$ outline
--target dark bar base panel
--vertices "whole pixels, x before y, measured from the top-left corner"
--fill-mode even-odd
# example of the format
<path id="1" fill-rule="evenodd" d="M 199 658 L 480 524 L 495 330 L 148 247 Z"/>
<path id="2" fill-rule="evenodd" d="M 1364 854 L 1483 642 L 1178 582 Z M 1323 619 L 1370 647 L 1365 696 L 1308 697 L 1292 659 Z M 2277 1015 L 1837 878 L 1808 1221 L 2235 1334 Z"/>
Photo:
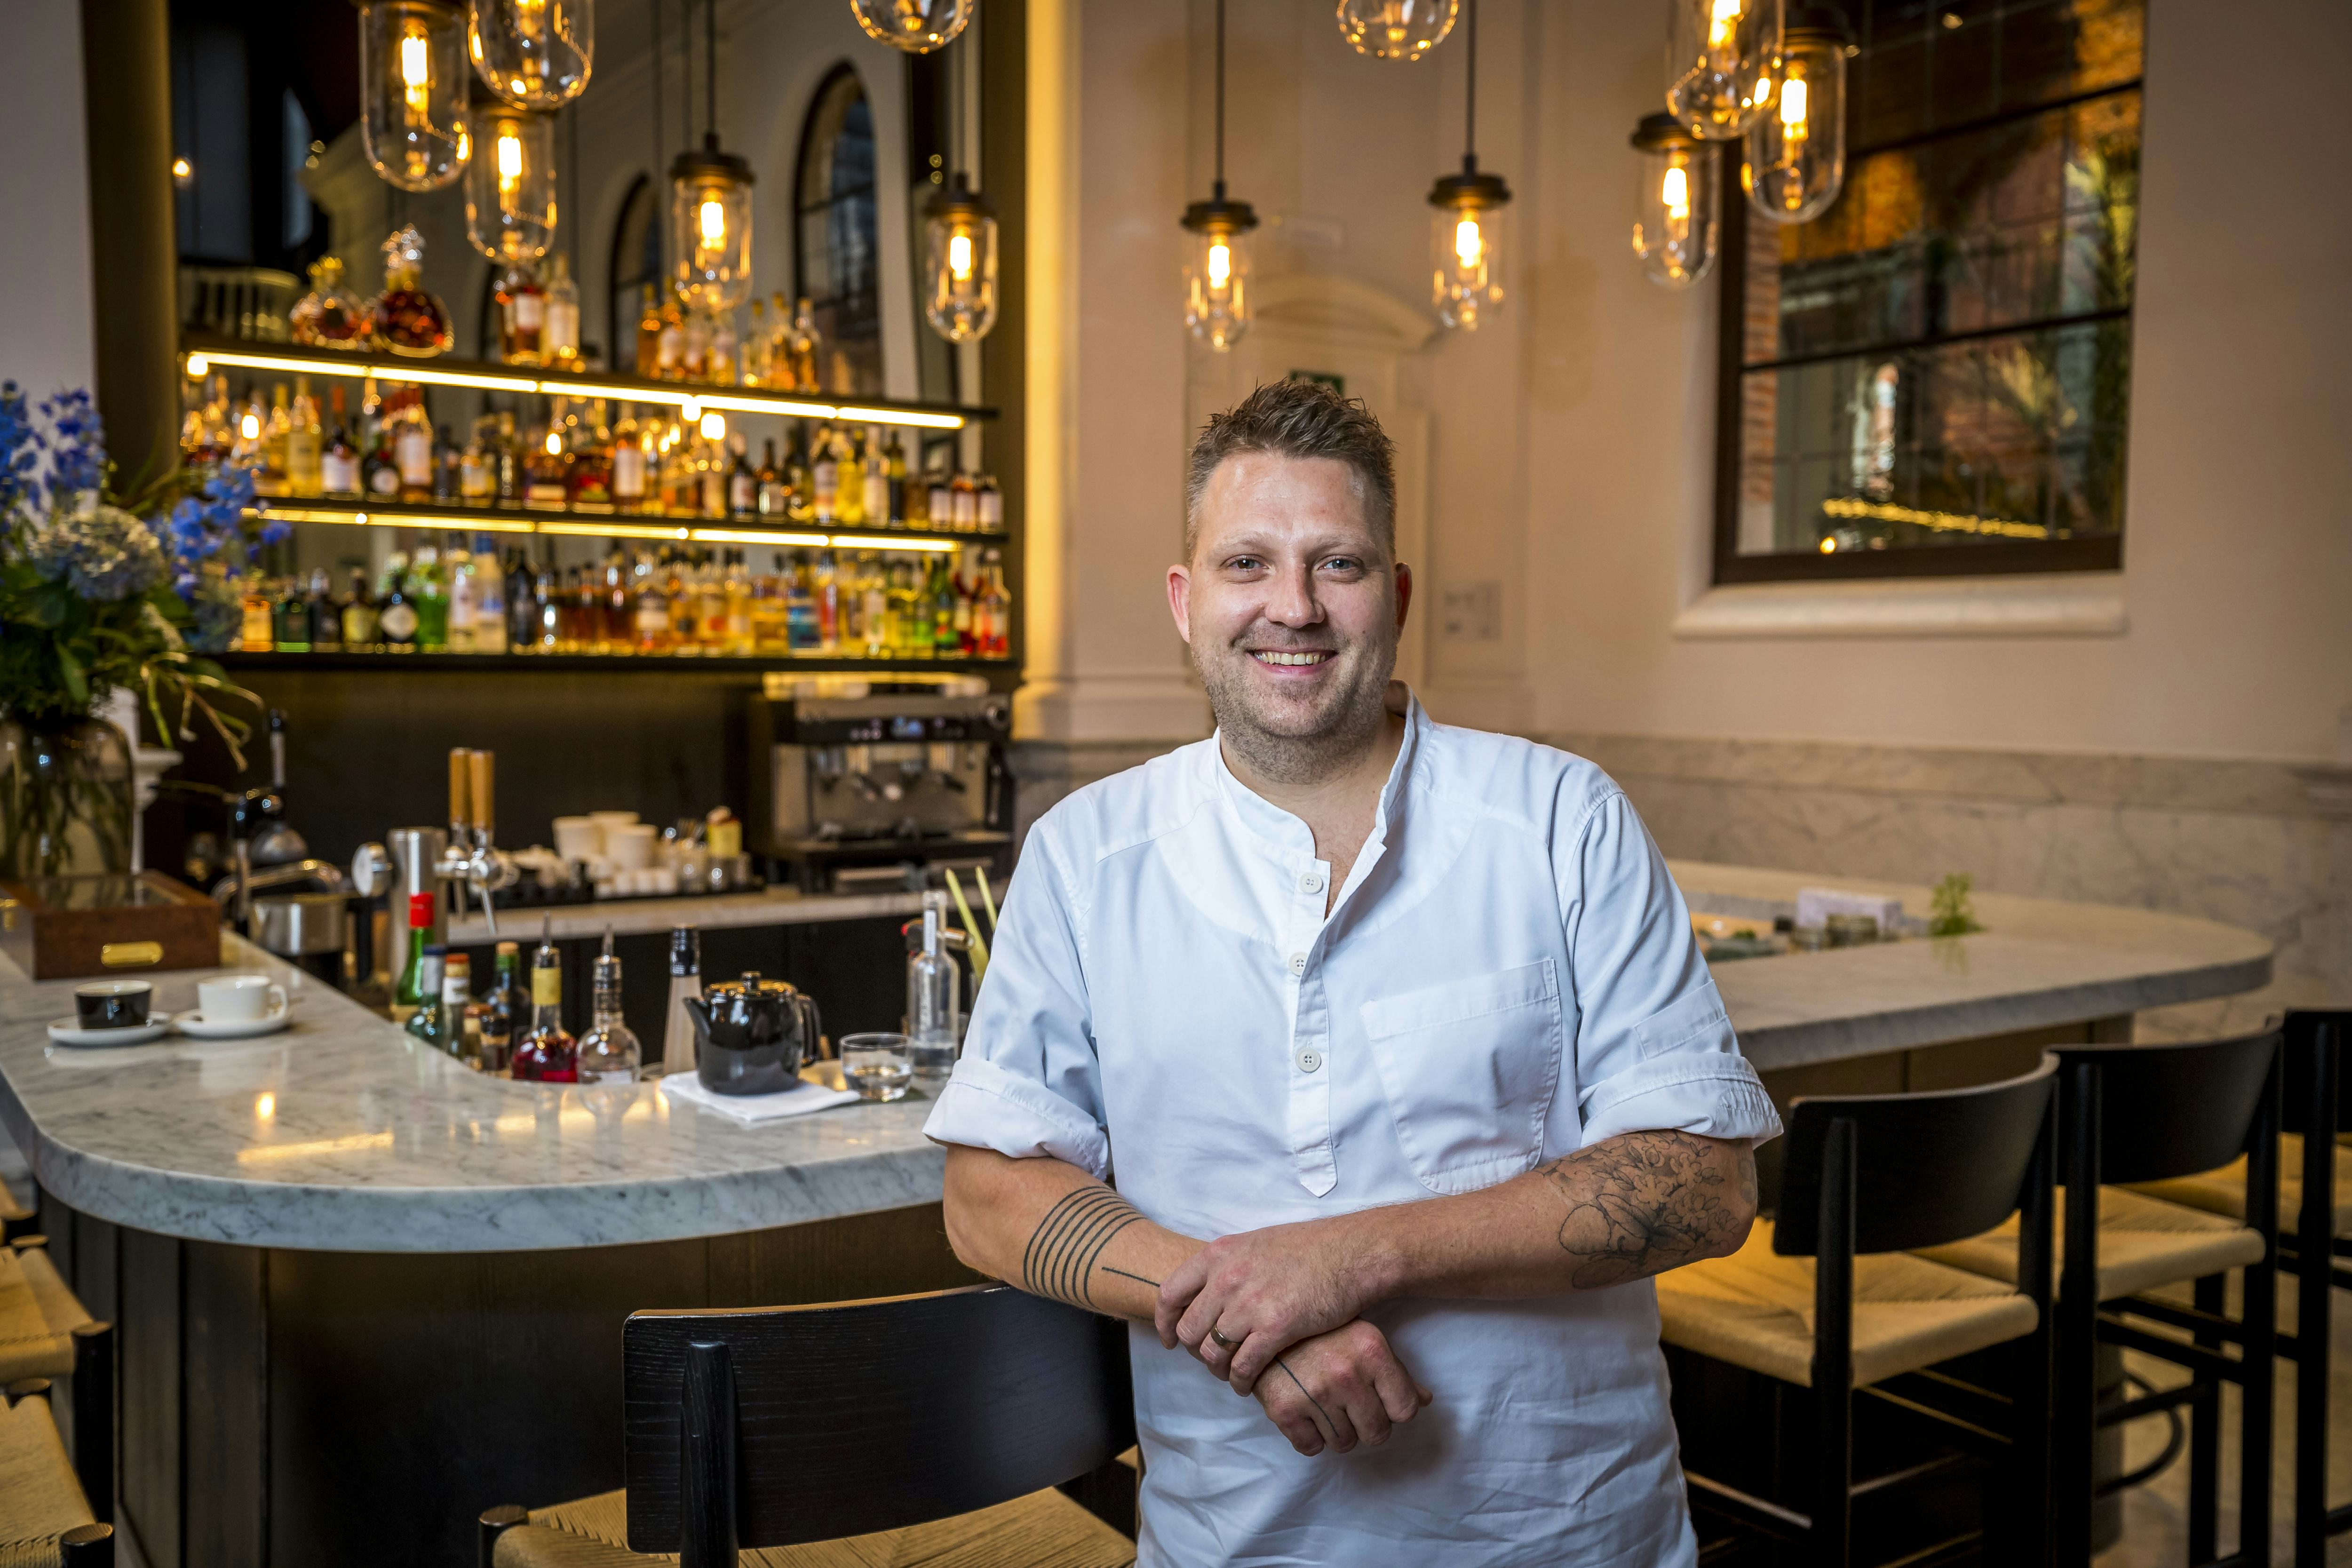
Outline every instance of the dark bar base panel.
<path id="1" fill-rule="evenodd" d="M 121 1325 L 121 1527 L 151 1568 L 394 1568 L 471 1563 L 477 1516 L 499 1503 L 547 1504 L 621 1487 L 622 1325 L 639 1308 L 742 1307 L 857 1299 L 969 1284 L 979 1279 L 953 1259 L 937 1204 L 716 1238 L 625 1247 L 503 1254 L 381 1254 L 287 1251 L 187 1241 L 113 1226 L 76 1213 L 44 1193 L 40 1218 L 58 1260 L 92 1311 Z"/>

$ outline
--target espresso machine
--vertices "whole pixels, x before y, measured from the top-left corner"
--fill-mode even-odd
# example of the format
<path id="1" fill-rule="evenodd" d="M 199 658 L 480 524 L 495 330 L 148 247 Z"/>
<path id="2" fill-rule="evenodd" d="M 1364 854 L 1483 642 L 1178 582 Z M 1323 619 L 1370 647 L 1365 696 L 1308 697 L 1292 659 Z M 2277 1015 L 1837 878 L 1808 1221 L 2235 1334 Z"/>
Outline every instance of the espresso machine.
<path id="1" fill-rule="evenodd" d="M 747 847 L 770 860 L 771 881 L 791 880 L 807 893 L 920 889 L 943 882 L 946 872 L 983 869 L 999 878 L 1009 869 L 1013 785 L 1005 758 L 1011 700 L 978 677 L 904 675 L 873 678 L 772 671 L 747 700 L 743 725 Z"/>

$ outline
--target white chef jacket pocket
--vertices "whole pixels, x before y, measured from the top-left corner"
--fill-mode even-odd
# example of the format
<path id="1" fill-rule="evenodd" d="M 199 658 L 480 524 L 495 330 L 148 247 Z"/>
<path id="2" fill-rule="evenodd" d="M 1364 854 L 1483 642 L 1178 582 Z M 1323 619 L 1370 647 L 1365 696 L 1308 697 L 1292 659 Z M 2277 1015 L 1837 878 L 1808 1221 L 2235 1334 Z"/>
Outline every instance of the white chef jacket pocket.
<path id="1" fill-rule="evenodd" d="M 1540 1149 L 1543 1126 L 1559 1078 L 1562 1051 L 1561 1005 L 1555 963 L 1549 960 L 1364 1003 L 1360 1015 L 1391 1110 L 1400 1144 L 1417 1178 L 1433 1192 L 1450 1194 L 1478 1190 L 1531 1168 Z"/>

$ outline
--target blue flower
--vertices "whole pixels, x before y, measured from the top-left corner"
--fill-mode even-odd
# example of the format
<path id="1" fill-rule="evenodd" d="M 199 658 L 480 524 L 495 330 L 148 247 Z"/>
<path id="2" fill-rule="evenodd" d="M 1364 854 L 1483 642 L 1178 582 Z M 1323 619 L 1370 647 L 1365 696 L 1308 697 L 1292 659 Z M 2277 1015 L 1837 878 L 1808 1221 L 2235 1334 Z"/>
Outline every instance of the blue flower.
<path id="1" fill-rule="evenodd" d="M 88 389 L 77 389 L 48 398 L 40 405 L 40 412 L 52 423 L 50 496 L 53 508 L 65 498 L 99 490 L 102 487 L 107 463 L 102 424 Z"/>
<path id="2" fill-rule="evenodd" d="M 60 511 L 33 533 L 26 550 L 27 559 L 44 580 L 67 584 L 78 596 L 93 603 L 112 603 L 143 595 L 163 579 L 169 563 L 162 542 L 147 523 L 120 508 L 100 504 L 86 511 Z"/>

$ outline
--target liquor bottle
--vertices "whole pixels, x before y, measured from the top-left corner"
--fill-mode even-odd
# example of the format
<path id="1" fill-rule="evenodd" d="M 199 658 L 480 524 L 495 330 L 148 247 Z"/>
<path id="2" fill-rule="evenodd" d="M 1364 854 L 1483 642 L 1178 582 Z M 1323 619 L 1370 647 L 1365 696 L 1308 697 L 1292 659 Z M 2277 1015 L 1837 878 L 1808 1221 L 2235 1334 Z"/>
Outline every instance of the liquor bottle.
<path id="1" fill-rule="evenodd" d="M 529 1029 L 533 1016 L 530 998 L 521 983 L 519 943 L 503 940 L 495 945 L 495 972 L 492 987 L 483 1000 L 478 1061 L 483 1072 L 502 1075 L 508 1071 L 514 1045 Z"/>
<path id="2" fill-rule="evenodd" d="M 421 392 L 413 388 L 403 401 L 393 426 L 394 460 L 398 469 L 400 499 L 410 505 L 432 501 L 435 475 L 434 432 L 423 411 Z"/>
<path id="3" fill-rule="evenodd" d="M 1002 658 L 1009 655 L 1010 620 L 1010 597 L 1003 579 L 1000 552 L 992 548 L 985 552 L 985 585 L 982 590 L 982 602 L 986 605 L 990 634 L 984 652 L 988 657 Z"/>
<path id="4" fill-rule="evenodd" d="M 526 461 L 525 504 L 536 508 L 562 508 L 568 500 L 568 484 L 561 426 L 551 426 L 542 432 L 535 432 Z"/>
<path id="5" fill-rule="evenodd" d="M 933 554 L 925 593 L 929 638 L 918 634 L 919 644 L 928 641 L 928 651 L 939 658 L 952 658 L 960 651 L 955 626 L 957 592 L 950 557 L 943 553 Z"/>
<path id="6" fill-rule="evenodd" d="M 708 379 L 707 369 L 711 336 L 711 321 L 709 312 L 698 309 L 684 313 L 682 324 L 680 375 L 684 379 L 693 381 Z"/>
<path id="7" fill-rule="evenodd" d="M 433 452 L 432 500 L 438 505 L 456 505 L 463 501 L 463 454 L 452 440 L 449 426 L 444 424 L 438 426 Z"/>
<path id="8" fill-rule="evenodd" d="M 697 611 L 698 641 L 705 653 L 718 653 L 725 651 L 727 634 L 727 607 L 723 564 L 706 552 L 698 562 L 696 575 L 698 602 Z"/>
<path id="9" fill-rule="evenodd" d="M 310 642 L 313 652 L 335 652 L 342 649 L 342 611 L 332 593 L 330 573 L 321 566 L 311 573 L 306 607 L 310 626 Z"/>
<path id="10" fill-rule="evenodd" d="M 652 379 L 661 374 L 659 342 L 664 321 L 656 302 L 656 286 L 649 282 L 643 286 L 641 310 L 636 331 L 633 360 L 635 374 L 641 378 Z"/>
<path id="11" fill-rule="evenodd" d="M 784 516 L 793 521 L 806 522 L 814 518 L 814 489 L 812 475 L 803 437 L 803 426 L 796 422 L 785 458 L 782 479 L 785 495 Z"/>
<path id="12" fill-rule="evenodd" d="M 534 609 L 531 646 L 541 652 L 557 652 L 562 641 L 561 582 L 551 564 L 541 566 L 534 575 L 532 599 Z"/>
<path id="13" fill-rule="evenodd" d="M 979 651 L 975 642 L 975 618 L 977 568 L 976 563 L 969 574 L 960 569 L 951 577 L 954 596 L 952 646 L 941 651 L 963 657 L 972 656 Z"/>
<path id="14" fill-rule="evenodd" d="M 871 552 L 861 554 L 860 628 L 866 656 L 880 657 L 891 650 L 889 595 L 887 581 L 877 556 Z"/>
<path id="15" fill-rule="evenodd" d="M 321 480 L 323 494 L 341 497 L 357 497 L 362 493 L 360 454 L 352 444 L 347 428 L 339 422 L 321 455 Z M 339 402 L 341 388 L 335 389 Z"/>
<path id="16" fill-rule="evenodd" d="M 451 653 L 469 654 L 478 651 L 477 636 L 478 605 L 472 557 L 460 538 L 455 538 L 442 560 L 446 581 L 446 645 Z"/>
<path id="17" fill-rule="evenodd" d="M 289 494 L 302 498 L 318 497 L 323 489 L 323 438 L 316 401 L 310 393 L 308 376 L 298 376 L 287 442 L 287 468 Z"/>
<path id="18" fill-rule="evenodd" d="M 1001 532 L 1003 528 L 1003 496 L 993 475 L 982 474 L 975 482 L 975 526 L 978 531 Z"/>
<path id="19" fill-rule="evenodd" d="M 627 512 L 644 510 L 646 495 L 646 456 L 641 444 L 642 435 L 631 404 L 624 402 L 619 405 L 621 419 L 613 431 L 610 467 L 611 500 L 617 510 Z"/>
<path id="20" fill-rule="evenodd" d="M 394 353 L 412 357 L 432 357 L 447 350 L 452 337 L 448 312 L 441 300 L 424 287 L 422 278 L 425 242 L 415 226 L 404 226 L 390 237 L 382 247 L 385 259 L 385 287 L 372 304 L 371 329 L 375 345 Z"/>
<path id="21" fill-rule="evenodd" d="M 580 571 L 574 566 L 564 570 L 560 577 L 551 580 L 552 599 L 543 611 L 543 616 L 554 629 L 551 650 L 561 653 L 580 652 Z"/>
<path id="22" fill-rule="evenodd" d="M 739 351 L 739 372 L 741 384 L 748 386 L 762 386 L 767 384 L 767 369 L 772 343 L 769 328 L 765 320 L 763 302 L 755 297 L 750 301 L 748 327 L 742 337 Z"/>
<path id="23" fill-rule="evenodd" d="M 724 580 L 725 630 L 724 650 L 733 657 L 750 657 L 756 651 L 751 613 L 753 592 L 751 576 L 745 563 L 745 552 L 740 548 L 729 551 Z"/>
<path id="24" fill-rule="evenodd" d="M 819 371 L 823 342 L 815 323 L 810 300 L 801 296 L 786 338 L 786 350 L 791 367 L 793 387 L 803 392 L 814 393 L 822 390 Z"/>
<path id="25" fill-rule="evenodd" d="M 310 616 L 304 579 L 290 576 L 283 584 L 272 605 L 272 636 L 275 647 L 279 652 L 304 653 L 310 651 Z"/>
<path id="26" fill-rule="evenodd" d="M 373 651 L 380 647 L 377 604 L 368 588 L 364 568 L 353 566 L 350 574 L 351 589 L 341 607 L 342 646 L 349 651 Z"/>
<path id="27" fill-rule="evenodd" d="M 249 448 L 257 458 L 256 493 L 267 496 L 282 496 L 288 493 L 288 439 L 290 430 L 289 391 L 285 384 L 276 384 L 272 409 L 261 418 L 259 440 Z M 257 396 L 255 409 L 260 408 Z"/>
<path id="28" fill-rule="evenodd" d="M 416 618 L 415 639 L 418 652 L 447 652 L 449 633 L 449 604 L 447 577 L 437 548 L 429 544 L 420 547 L 415 554 L 409 590 Z"/>
<path id="29" fill-rule="evenodd" d="M 484 423 L 478 419 L 466 447 L 459 457 L 459 502 L 469 507 L 488 507 L 492 504 L 495 495 L 494 468 L 486 444 Z"/>
<path id="30" fill-rule="evenodd" d="M 673 928 L 670 939 L 669 991 L 665 1011 L 662 1061 L 665 1073 L 692 1072 L 695 1068 L 697 1038 L 686 1000 L 700 996 L 698 929 L 688 924 Z"/>
<path id="31" fill-rule="evenodd" d="M 575 368 L 580 364 L 580 334 L 581 312 L 579 289 L 571 275 L 567 255 L 557 255 L 551 261 L 551 277 L 545 289 L 544 320 L 540 344 L 540 363 L 552 367 Z"/>
<path id="32" fill-rule="evenodd" d="M 845 527 L 863 526 L 866 521 L 865 479 L 866 467 L 862 432 L 854 437 L 845 430 L 835 432 L 836 454 L 836 474 L 835 517 Z"/>
<path id="33" fill-rule="evenodd" d="M 929 500 L 928 510 L 932 531 L 953 531 L 955 524 L 951 475 L 944 468 L 931 473 L 929 479 Z"/>
<path id="34" fill-rule="evenodd" d="M 405 1019 L 404 1028 L 411 1037 L 436 1048 L 444 1048 L 443 1010 L 447 950 L 444 944 L 425 944 L 421 952 L 418 977 L 419 1000 Z"/>
<path id="35" fill-rule="evenodd" d="M 525 552 L 518 550 L 510 553 L 506 567 L 505 601 L 508 622 L 508 647 L 514 652 L 535 651 L 537 641 L 537 613 L 533 591 L 533 578 Z"/>
<path id="36" fill-rule="evenodd" d="M 499 560 L 491 536 L 485 534 L 475 537 L 468 574 L 473 585 L 474 611 L 472 626 L 474 652 L 485 655 L 503 655 L 509 647 L 504 567 Z"/>
<path id="37" fill-rule="evenodd" d="M 634 1083 L 641 1077 L 642 1053 L 639 1041 L 624 1019 L 622 1002 L 622 965 L 614 950 L 614 933 L 608 925 L 601 954 L 594 960 L 593 968 L 591 1027 L 578 1041 L 576 1049 L 577 1080 L 583 1083 Z"/>
<path id="38" fill-rule="evenodd" d="M 973 532 L 978 527 L 977 493 L 970 475 L 959 469 L 950 479 L 950 495 L 953 531 Z"/>
<path id="39" fill-rule="evenodd" d="M 614 438 L 604 424 L 601 401 L 589 405 L 588 417 L 581 423 L 577 439 L 572 444 L 568 489 L 572 505 L 604 510 L 614 505 L 612 455 L 614 449 Z"/>
<path id="40" fill-rule="evenodd" d="M 737 433 L 732 438 L 734 445 L 733 461 L 728 475 L 728 511 L 730 516 L 739 519 L 748 519 L 759 515 L 760 477 L 748 462 L 745 438 Z"/>
<path id="41" fill-rule="evenodd" d="M 750 612 L 753 651 L 760 656 L 771 656 L 789 652 L 787 611 L 782 554 L 778 552 L 773 558 L 775 570 L 757 574 L 753 580 Z"/>
<path id="42" fill-rule="evenodd" d="M 405 961 L 394 990 L 390 1012 L 394 1022 L 404 1023 L 438 994 L 437 975 L 432 987 L 427 988 L 425 963 L 436 911 L 436 895 L 428 891 L 411 894 L 408 902 L 408 933 Z"/>
<path id="43" fill-rule="evenodd" d="M 932 480 L 928 472 L 909 474 L 903 485 L 906 526 L 911 530 L 927 531 L 933 527 L 930 501 Z"/>
<path id="44" fill-rule="evenodd" d="M 788 650 L 795 654 L 813 654 L 818 651 L 819 642 L 810 569 L 804 553 L 796 553 L 788 571 L 784 571 L 786 633 Z"/>
<path id="45" fill-rule="evenodd" d="M 598 590 L 597 652 L 622 655 L 635 650 L 635 630 L 632 573 L 627 556 L 617 548 L 610 553 L 602 570 Z"/>
<path id="46" fill-rule="evenodd" d="M 883 447 L 881 428 L 877 426 L 870 430 L 866 447 L 866 456 L 864 475 L 864 512 L 868 527 L 903 527 L 903 513 L 893 507 L 893 496 L 898 493 L 890 478 L 888 452 Z M 903 484 L 904 460 L 902 451 L 898 457 L 898 478 Z"/>
<path id="47" fill-rule="evenodd" d="M 576 1041 L 562 1026 L 562 984 L 561 954 L 551 942 L 547 918 L 543 917 L 542 942 L 532 954 L 530 985 L 533 1008 L 530 1028 L 512 1047 L 510 1075 L 520 1081 L 574 1082 L 578 1077 Z"/>
<path id="48" fill-rule="evenodd" d="M 832 654 L 840 647 L 840 599 L 837 564 L 833 551 L 824 551 L 816 555 L 812 590 L 817 633 L 817 648 L 820 653 Z"/>
<path id="49" fill-rule="evenodd" d="M 546 321 L 546 293 L 537 279 L 527 269 L 517 266 L 507 274 L 499 288 L 506 298 L 501 316 L 501 355 L 508 363 L 536 365 L 541 363 L 541 342 Z"/>
<path id="50" fill-rule="evenodd" d="M 523 502 L 527 487 L 522 457 L 511 411 L 499 410 L 492 425 L 489 453 L 493 464 L 494 500 L 499 506 L 520 506 Z"/>
<path id="51" fill-rule="evenodd" d="M 394 551 L 387 557 L 377 615 L 380 641 L 388 652 L 413 652 L 416 645 L 419 616 L 417 606 L 408 591 L 406 583 L 408 562 L 405 552 Z"/>
<path id="52" fill-rule="evenodd" d="M 924 897 L 921 945 L 908 960 L 905 1024 L 910 1063 L 917 1076 L 934 1080 L 944 1079 L 952 1071 L 961 1036 L 961 972 L 942 950 L 943 893 L 927 892 Z"/>
<path id="53" fill-rule="evenodd" d="M 755 476 L 755 510 L 763 519 L 782 521 L 789 513 L 789 499 L 782 470 L 778 468 L 775 443 L 772 437 L 764 441 L 763 460 Z"/>
<path id="54" fill-rule="evenodd" d="M 257 574 L 246 577 L 243 596 L 238 647 L 241 651 L 271 651 L 274 644 L 274 601 L 268 591 L 268 582 Z"/>
<path id="55" fill-rule="evenodd" d="M 824 524 L 836 520 L 840 469 L 828 426 L 819 426 L 813 439 L 811 450 L 812 495 L 814 520 Z"/>
<path id="56" fill-rule="evenodd" d="M 892 527 L 902 528 L 911 525 L 908 513 L 908 468 L 906 451 L 895 428 L 886 432 L 883 451 L 883 464 L 887 491 L 884 501 L 885 510 Z"/>
<path id="57" fill-rule="evenodd" d="M 703 364 L 702 380 L 727 384 L 735 384 L 739 372 L 739 337 L 730 310 L 722 310 L 711 313 Z"/>

